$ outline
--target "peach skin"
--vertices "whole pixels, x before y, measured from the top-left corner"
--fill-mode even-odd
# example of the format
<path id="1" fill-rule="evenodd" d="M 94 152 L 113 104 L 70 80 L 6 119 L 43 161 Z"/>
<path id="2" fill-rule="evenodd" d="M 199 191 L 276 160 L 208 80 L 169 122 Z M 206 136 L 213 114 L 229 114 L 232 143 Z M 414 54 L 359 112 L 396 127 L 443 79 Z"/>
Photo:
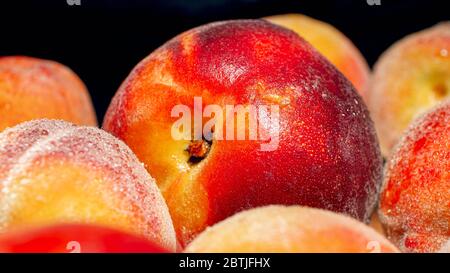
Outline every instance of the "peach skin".
<path id="1" fill-rule="evenodd" d="M 138 64 L 123 83 L 110 104 L 102 127 L 127 143 L 155 178 L 168 204 L 180 243 L 184 245 L 205 228 L 242 210 L 270 204 L 301 205 L 323 208 L 347 214 L 363 221 L 368 221 L 373 210 L 381 184 L 382 162 L 373 125 L 363 101 L 349 81 L 321 55 L 294 32 L 263 20 L 235 20 L 208 24 L 188 31 L 169 41 Z M 172 129 L 181 116 L 172 116 L 177 106 L 201 114 L 203 107 L 204 130 L 211 120 L 206 117 L 209 107 L 219 108 L 218 116 L 228 106 L 240 106 L 244 109 L 257 106 L 260 113 L 245 115 L 244 123 L 235 127 L 228 127 L 230 121 L 238 119 L 237 114 L 226 119 L 226 136 L 219 121 L 214 131 L 197 140 L 190 137 L 200 126 L 187 130 L 187 139 L 179 139 Z M 258 136 L 269 135 L 269 139 L 262 137 L 250 139 L 252 123 L 258 126 Z M 262 148 L 271 143 L 275 145 L 269 151 Z M 240 140 L 237 135 L 243 133 L 246 137 Z M 268 108 L 277 110 L 273 114 Z"/>
<path id="2" fill-rule="evenodd" d="M 366 100 L 377 130 L 383 155 L 389 157 L 394 146 L 413 119 L 449 96 L 450 90 L 450 22 L 445 22 L 428 29 L 410 35 L 397 42 L 384 53 L 375 64 L 373 78 Z"/>
<path id="3" fill-rule="evenodd" d="M 383 189 L 380 200 L 379 215 L 388 237 L 404 252 L 449 252 L 450 236 L 450 100 L 440 104 L 418 119 L 412 124 L 395 149 L 386 168 Z"/>
<path id="4" fill-rule="evenodd" d="M 83 83 L 75 73 L 68 68 L 56 62 L 34 58 L 21 56 L 12 56 L 8 57 L 0 57 L 0 131 L 25 121 L 42 118 L 61 119 L 81 125 L 87 125 L 96 126 L 97 122 L 95 112 L 88 91 Z"/>
<path id="5" fill-rule="evenodd" d="M 270 22 L 287 28 L 292 30 L 301 36 L 313 46 L 344 74 L 352 83 L 359 92 L 361 96 L 365 97 L 367 91 L 370 73 L 369 67 L 364 57 L 355 45 L 341 32 L 330 24 L 323 22 L 301 14 L 286 14 L 282 15 L 277 15 L 264 18 Z"/>
<path id="6" fill-rule="evenodd" d="M 241 212 L 209 228 L 202 233 L 186 248 L 186 252 L 209 252 L 232 253 L 250 252 L 329 253 L 333 252 L 342 253 L 365 253 L 398 252 L 396 248 L 385 238 L 369 227 L 349 217 L 325 210 L 296 206 L 267 206 Z"/>
<path id="7" fill-rule="evenodd" d="M 63 121 L 49 120 L 35 120 L 9 128 L 0 133 L 0 231 L 28 227 L 66 223 L 84 223 L 100 225 L 139 235 L 157 243 L 169 250 L 174 250 L 176 243 L 174 230 L 166 204 L 155 182 L 128 147 L 121 141 L 98 128 L 78 126 Z"/>

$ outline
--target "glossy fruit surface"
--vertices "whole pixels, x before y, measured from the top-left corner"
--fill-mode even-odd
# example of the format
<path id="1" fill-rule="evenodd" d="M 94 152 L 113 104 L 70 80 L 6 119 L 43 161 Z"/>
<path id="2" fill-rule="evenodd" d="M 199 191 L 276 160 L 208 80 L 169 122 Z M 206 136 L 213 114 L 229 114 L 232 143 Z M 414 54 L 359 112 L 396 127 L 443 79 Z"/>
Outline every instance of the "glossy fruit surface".
<path id="1" fill-rule="evenodd" d="M 245 209 L 272 204 L 298 204 L 342 212 L 364 221 L 368 221 L 375 204 L 380 186 L 382 162 L 374 129 L 363 101 L 347 79 L 313 48 L 293 32 L 262 20 L 239 20 L 213 23 L 190 30 L 172 39 L 138 64 L 121 86 L 110 105 L 102 127 L 127 143 L 155 178 L 166 199 L 180 242 L 186 244 L 206 227 Z M 178 118 L 171 116 L 172 109 L 179 104 L 194 110 L 194 97 L 201 98 L 203 107 L 210 105 L 279 106 L 279 125 L 275 126 L 264 117 L 259 119 L 259 129 L 266 133 L 278 133 L 277 149 L 262 152 L 261 145 L 269 142 L 264 140 L 218 140 L 213 137 L 212 143 L 202 142 L 198 147 L 189 140 L 175 140 L 171 133 L 172 126 Z M 249 128 L 235 128 L 236 132 Z"/>
<path id="2" fill-rule="evenodd" d="M 142 252 L 147 253 L 164 252 L 168 251 L 154 243 L 137 236 L 112 229 L 98 226 L 74 224 L 66 224 L 64 225 L 56 225 L 16 231 L 0 235 L 0 252 L 3 253 L 116 253 L 135 253 Z"/>

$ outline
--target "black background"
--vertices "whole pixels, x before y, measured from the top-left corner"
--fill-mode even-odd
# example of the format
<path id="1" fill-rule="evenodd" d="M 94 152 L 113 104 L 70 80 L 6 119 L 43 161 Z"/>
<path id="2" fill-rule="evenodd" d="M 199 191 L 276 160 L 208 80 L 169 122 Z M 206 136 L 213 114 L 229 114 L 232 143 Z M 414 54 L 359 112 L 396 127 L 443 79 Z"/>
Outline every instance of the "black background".
<path id="1" fill-rule="evenodd" d="M 166 41 L 181 32 L 208 22 L 227 19 L 256 18 L 277 14 L 290 13 L 302 13 L 332 24 L 348 36 L 362 52 L 371 66 L 382 52 L 394 42 L 408 34 L 431 26 L 441 21 L 450 20 L 450 10 L 446 0 L 381 0 L 381 6 L 369 6 L 366 0 L 342 0 L 338 1 L 296 0 L 160 0 L 81 0 L 81 6 L 69 6 L 65 0 L 35 1 L 19 0 L 0 0 L 0 55 L 25 55 L 55 60 L 68 66 L 76 72 L 86 84 L 91 94 L 100 122 L 114 93 L 133 67 L 142 59 Z"/>

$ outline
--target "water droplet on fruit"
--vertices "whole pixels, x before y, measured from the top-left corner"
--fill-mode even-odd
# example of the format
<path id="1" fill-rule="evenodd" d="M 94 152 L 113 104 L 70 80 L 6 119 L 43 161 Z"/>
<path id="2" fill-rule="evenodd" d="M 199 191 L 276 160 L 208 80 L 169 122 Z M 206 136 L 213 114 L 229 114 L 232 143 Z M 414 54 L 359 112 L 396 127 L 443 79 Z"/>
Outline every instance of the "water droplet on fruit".
<path id="1" fill-rule="evenodd" d="M 440 54 L 442 57 L 447 57 L 448 55 L 448 50 L 446 49 L 441 49 Z"/>

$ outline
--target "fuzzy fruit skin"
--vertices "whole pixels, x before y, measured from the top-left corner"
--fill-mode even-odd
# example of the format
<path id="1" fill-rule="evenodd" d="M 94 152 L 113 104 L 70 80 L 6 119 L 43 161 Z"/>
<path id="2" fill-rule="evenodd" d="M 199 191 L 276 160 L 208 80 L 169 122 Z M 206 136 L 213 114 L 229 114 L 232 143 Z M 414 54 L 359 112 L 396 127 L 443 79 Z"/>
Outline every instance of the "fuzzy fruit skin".
<path id="1" fill-rule="evenodd" d="M 270 22 L 285 27 L 294 31 L 310 43 L 346 76 L 352 83 L 359 92 L 363 99 L 367 91 L 370 74 L 370 69 L 364 57 L 355 45 L 340 31 L 331 25 L 326 23 L 301 14 L 285 14 L 283 15 L 277 15 L 264 18 Z"/>
<path id="2" fill-rule="evenodd" d="M 158 245 L 140 237 L 120 231 L 104 227 L 91 225 L 71 224 L 56 225 L 13 231 L 0 235 L 0 252 L 3 253 L 98 253 L 137 253 L 141 252 L 146 253 L 160 253 L 168 251 Z"/>
<path id="3" fill-rule="evenodd" d="M 432 27 L 409 35 L 395 43 L 384 52 L 374 66 L 374 70 L 369 89 L 365 98 L 372 117 L 374 121 L 380 142 L 381 149 L 384 156 L 389 157 L 394 147 L 413 120 L 443 100 L 450 97 L 450 22 L 444 22 Z"/>
<path id="4" fill-rule="evenodd" d="M 342 212 L 364 221 L 368 221 L 375 204 L 381 181 L 381 158 L 375 132 L 367 110 L 362 100 L 348 80 L 306 42 L 293 32 L 262 20 L 239 20 L 213 23 L 190 30 L 169 41 L 137 65 L 119 89 L 108 110 L 102 127 L 127 143 L 155 178 L 165 197 L 175 225 L 179 241 L 184 245 L 205 228 L 244 209 L 272 204 L 299 204 Z M 171 136 L 171 126 L 177 119 L 170 116 L 172 107 L 183 103 L 192 109 L 194 96 L 202 96 L 203 104 L 260 105 L 278 104 L 280 108 L 279 146 L 274 152 L 260 151 L 261 141 L 214 141 L 206 159 L 195 165 L 188 164 L 189 153 L 185 151 L 190 141 L 175 141 Z"/>
<path id="5" fill-rule="evenodd" d="M 62 119 L 80 125 L 86 125 L 97 126 L 97 121 L 95 113 L 89 93 L 86 87 L 76 74 L 68 68 L 56 62 L 23 56 L 12 56 L 8 57 L 0 57 L 0 131 L 8 127 L 11 127 L 25 121 L 42 118 L 57 119 Z"/>
<path id="6" fill-rule="evenodd" d="M 450 126 L 450 101 L 441 104 L 418 119 L 409 128 L 396 148 L 387 166 L 380 201 L 379 216 L 389 238 L 404 252 L 423 252 L 450 251 L 449 245 L 450 239 Z"/>
<path id="7" fill-rule="evenodd" d="M 349 217 L 325 210 L 296 206 L 267 206 L 241 212 L 213 226 L 202 233 L 186 248 L 186 252 L 194 252 L 206 253 L 215 252 L 224 253 L 261 252 L 266 253 L 270 252 L 305 253 L 367 253 L 374 252 L 379 253 L 398 252 L 395 246 L 384 237 L 371 228 Z"/>
<path id="8" fill-rule="evenodd" d="M 123 142 L 102 130 L 94 127 L 78 126 L 64 121 L 50 120 L 33 120 L 7 129 L 0 133 L 0 232 L 38 226 L 44 226 L 65 223 L 86 223 L 108 227 L 144 237 L 170 250 L 176 250 L 176 236 L 167 206 L 155 182 L 132 152 Z"/>

